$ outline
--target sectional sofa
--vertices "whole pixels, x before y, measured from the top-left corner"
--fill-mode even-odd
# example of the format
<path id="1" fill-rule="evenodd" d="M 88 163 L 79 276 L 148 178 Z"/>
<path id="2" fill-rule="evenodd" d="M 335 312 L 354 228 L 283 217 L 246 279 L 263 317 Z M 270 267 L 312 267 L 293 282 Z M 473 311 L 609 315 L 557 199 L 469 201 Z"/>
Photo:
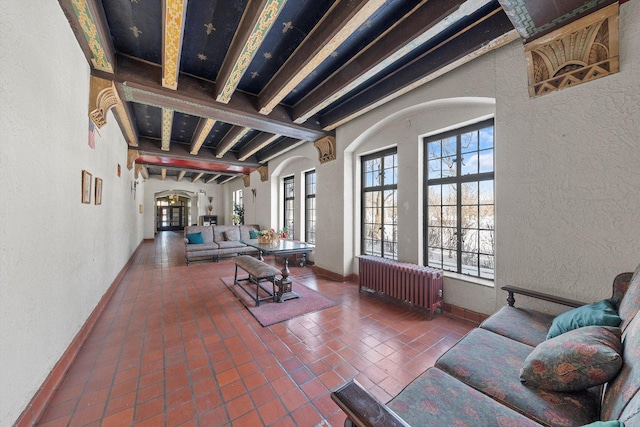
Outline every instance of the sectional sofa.
<path id="1" fill-rule="evenodd" d="M 369 426 L 620 426 L 640 426 L 640 268 L 633 273 L 623 273 L 614 278 L 612 298 L 586 305 L 573 301 L 514 287 L 503 287 L 508 293 L 508 304 L 471 331 L 437 360 L 434 367 L 430 367 L 384 406 L 353 380 L 332 393 L 332 398 L 347 414 L 346 425 Z M 516 293 L 575 307 L 555 316 L 514 306 Z"/>
<path id="2" fill-rule="evenodd" d="M 254 253 L 258 253 L 255 249 L 246 245 L 241 242 L 252 238 L 250 234 L 251 230 L 260 231 L 259 225 L 213 225 L 211 226 L 185 226 L 184 233 L 185 259 L 188 266 L 190 262 L 197 260 L 219 260 L 221 256 Z"/>

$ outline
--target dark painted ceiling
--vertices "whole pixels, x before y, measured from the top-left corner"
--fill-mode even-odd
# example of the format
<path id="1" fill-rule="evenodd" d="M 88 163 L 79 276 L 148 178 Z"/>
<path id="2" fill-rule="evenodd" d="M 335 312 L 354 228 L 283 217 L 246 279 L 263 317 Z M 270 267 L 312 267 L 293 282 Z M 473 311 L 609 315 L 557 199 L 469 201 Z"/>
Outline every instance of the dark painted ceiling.
<path id="1" fill-rule="evenodd" d="M 59 0 L 95 77 L 113 82 L 123 107 L 117 111 L 118 121 L 134 154 L 136 164 L 153 177 L 187 179 L 221 183 L 238 175 L 248 174 L 275 157 L 299 145 L 333 136 L 335 127 L 433 78 L 442 72 L 519 37 L 528 42 L 613 1 L 609 0 L 499 0 L 185 0 Z"/>

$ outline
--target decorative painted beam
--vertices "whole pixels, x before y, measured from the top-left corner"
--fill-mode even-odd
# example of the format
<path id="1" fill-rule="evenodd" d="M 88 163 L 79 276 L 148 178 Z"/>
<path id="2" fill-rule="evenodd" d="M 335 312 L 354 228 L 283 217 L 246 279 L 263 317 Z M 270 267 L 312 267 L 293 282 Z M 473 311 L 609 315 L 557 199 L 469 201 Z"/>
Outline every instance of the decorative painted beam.
<path id="1" fill-rule="evenodd" d="M 250 141 L 243 147 L 239 150 L 238 155 L 238 160 L 244 161 L 245 160 L 260 150 L 269 145 L 276 140 L 282 136 L 280 135 L 275 135 L 267 133 L 264 133 L 257 136 Z"/>
<path id="2" fill-rule="evenodd" d="M 161 149 L 165 151 L 169 151 L 170 147 L 172 128 L 174 111 L 169 109 L 162 109 L 162 132 Z"/>
<path id="3" fill-rule="evenodd" d="M 359 93 L 322 116 L 321 120 L 324 130 L 331 130 L 341 125 L 446 73 L 484 54 L 507 44 L 519 38 L 511 23 L 504 13 L 501 8 L 497 8 L 483 18 L 464 28 L 395 72 L 371 85 L 366 91 Z"/>
<path id="4" fill-rule="evenodd" d="M 204 174 L 204 173 L 200 172 L 202 173 L 198 173 L 197 175 L 192 178 L 191 182 L 194 183 L 198 181 Z"/>
<path id="5" fill-rule="evenodd" d="M 181 55 L 187 6 L 188 0 L 163 0 L 163 69 L 162 86 L 173 90 L 177 89 Z"/>
<path id="6" fill-rule="evenodd" d="M 215 156 L 219 158 L 223 157 L 235 144 L 251 130 L 250 128 L 241 127 L 237 127 L 237 126 L 230 129 L 223 139 L 219 142 L 215 150 Z"/>
<path id="7" fill-rule="evenodd" d="M 292 117 L 296 123 L 302 123 L 317 113 L 369 80 L 394 63 L 422 46 L 444 31 L 447 27 L 473 13 L 490 2 L 490 0 L 423 0 L 392 28 L 380 37 L 363 49 L 337 72 L 323 82 L 297 103 L 292 110 Z"/>
<path id="8" fill-rule="evenodd" d="M 287 0 L 249 0 L 247 7 L 216 79 L 216 101 L 224 103 L 228 103 L 232 95 L 255 55 Z"/>
<path id="9" fill-rule="evenodd" d="M 98 77 L 114 80 L 123 100 L 163 108 L 167 108 L 187 114 L 205 118 L 209 118 L 239 126 L 252 128 L 257 130 L 299 139 L 316 140 L 331 133 L 322 130 L 316 121 L 311 120 L 303 124 L 296 124 L 291 120 L 288 109 L 280 105 L 274 109 L 272 113 L 266 116 L 256 112 L 257 97 L 241 92 L 236 93 L 228 104 L 219 103 L 212 99 L 211 94 L 215 88 L 213 83 L 184 74 L 180 76 L 180 86 L 176 91 L 160 87 L 162 71 L 160 66 L 147 63 L 123 56 L 118 56 L 118 67 L 115 75 L 98 72 L 91 72 Z"/>
<path id="10" fill-rule="evenodd" d="M 184 171 L 179 172 L 179 174 L 178 174 L 176 179 L 179 183 L 182 180 L 186 173 L 186 171 L 182 170 Z"/>
<path id="11" fill-rule="evenodd" d="M 349 37 L 355 32 L 376 12 L 385 4 L 386 0 L 356 0 L 340 3 L 339 7 L 333 7 L 320 24 L 315 27 L 286 62 L 284 66 L 280 68 L 274 77 L 259 95 L 259 113 L 264 114 L 269 114 L 275 106 L 291 92 L 307 77 Z"/>
<path id="12" fill-rule="evenodd" d="M 214 174 L 214 175 L 206 180 L 205 183 L 209 184 L 217 179 L 222 175 L 220 174 Z"/>
<path id="13" fill-rule="evenodd" d="M 194 133 L 193 139 L 191 143 L 190 154 L 197 155 L 201 147 L 205 141 L 216 122 L 216 120 L 212 119 L 205 119 L 201 118 Z"/>
<path id="14" fill-rule="evenodd" d="M 111 44 L 111 36 L 109 31 L 104 24 L 104 12 L 100 1 L 96 0 L 58 0 L 61 6 L 68 18 L 72 28 L 79 43 L 88 60 L 94 69 L 110 73 L 114 73 L 114 50 Z"/>

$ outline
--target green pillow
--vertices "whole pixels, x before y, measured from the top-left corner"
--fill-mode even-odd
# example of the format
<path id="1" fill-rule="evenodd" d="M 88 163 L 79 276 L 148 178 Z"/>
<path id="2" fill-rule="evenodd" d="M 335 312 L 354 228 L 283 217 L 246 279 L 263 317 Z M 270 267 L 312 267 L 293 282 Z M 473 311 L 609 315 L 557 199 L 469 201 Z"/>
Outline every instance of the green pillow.
<path id="1" fill-rule="evenodd" d="M 563 392 L 582 390 L 605 383 L 617 375 L 623 364 L 622 355 L 621 331 L 618 327 L 598 326 L 587 326 L 569 331 L 557 337 L 547 340 L 536 346 L 526 359 L 520 372 L 520 381 L 530 387 Z"/>
<path id="2" fill-rule="evenodd" d="M 250 239 L 257 239 L 259 235 L 258 232 L 258 230 L 252 229 L 249 230 Z"/>
<path id="3" fill-rule="evenodd" d="M 186 234 L 186 238 L 188 239 L 188 243 L 191 244 L 203 244 L 204 242 L 202 235 L 202 232 L 198 232 L 196 233 L 190 233 Z"/>
<path id="4" fill-rule="evenodd" d="M 617 327 L 621 323 L 621 319 L 618 315 L 614 307 L 614 301 L 611 299 L 606 299 L 601 301 L 579 307 L 561 314 L 554 319 L 546 337 L 548 340 L 571 330 L 586 326 L 608 326 Z"/>

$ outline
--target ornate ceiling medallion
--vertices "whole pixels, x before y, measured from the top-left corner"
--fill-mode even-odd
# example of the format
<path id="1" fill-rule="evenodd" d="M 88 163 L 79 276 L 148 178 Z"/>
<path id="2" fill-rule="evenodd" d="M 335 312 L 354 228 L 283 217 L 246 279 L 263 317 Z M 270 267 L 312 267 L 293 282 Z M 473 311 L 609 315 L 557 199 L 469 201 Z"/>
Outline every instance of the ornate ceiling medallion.
<path id="1" fill-rule="evenodd" d="M 532 98 L 619 72 L 619 48 L 618 23 L 619 5 L 615 3 L 547 35 L 525 45 L 525 52 L 528 63 L 529 93 Z"/>

